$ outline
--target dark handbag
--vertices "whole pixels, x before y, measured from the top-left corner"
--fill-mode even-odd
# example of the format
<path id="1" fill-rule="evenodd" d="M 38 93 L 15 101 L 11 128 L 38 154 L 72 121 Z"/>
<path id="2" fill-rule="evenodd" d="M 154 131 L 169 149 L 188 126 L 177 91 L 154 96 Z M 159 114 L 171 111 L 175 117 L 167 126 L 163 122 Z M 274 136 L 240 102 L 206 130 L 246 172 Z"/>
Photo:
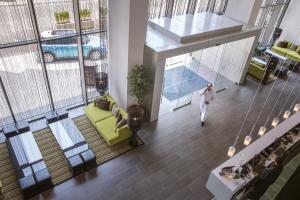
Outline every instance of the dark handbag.
<path id="1" fill-rule="evenodd" d="M 205 104 L 209 104 L 209 101 L 205 101 Z"/>

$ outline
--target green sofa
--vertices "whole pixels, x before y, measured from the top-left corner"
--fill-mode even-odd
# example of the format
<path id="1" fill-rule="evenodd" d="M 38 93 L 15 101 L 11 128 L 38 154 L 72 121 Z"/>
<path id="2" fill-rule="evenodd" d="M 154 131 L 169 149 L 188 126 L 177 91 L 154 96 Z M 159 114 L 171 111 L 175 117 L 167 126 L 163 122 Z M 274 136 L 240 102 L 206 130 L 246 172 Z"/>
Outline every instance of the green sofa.
<path id="1" fill-rule="evenodd" d="M 265 65 L 252 60 L 251 62 L 250 60 L 250 65 L 248 70 L 248 74 L 254 77 L 259 80 L 263 80 L 265 72 Z"/>
<path id="2" fill-rule="evenodd" d="M 1 179 L 0 181 L 0 193 L 1 195 L 3 191 Z"/>
<path id="3" fill-rule="evenodd" d="M 297 48 L 296 51 L 291 50 L 290 48 L 293 44 L 290 42 L 288 42 L 288 44 L 287 48 L 277 47 L 278 43 L 277 43 L 273 46 L 271 50 L 279 54 L 288 58 L 289 60 L 297 62 L 300 62 L 300 54 L 299 54 L 296 52 L 300 50 L 300 44 Z"/>
<path id="4" fill-rule="evenodd" d="M 94 105 L 94 101 L 90 104 L 84 108 L 85 113 L 88 118 L 97 130 L 98 132 L 109 145 L 113 145 L 125 140 L 131 137 L 131 132 L 127 124 L 126 124 L 119 128 L 116 128 L 116 122 L 117 120 L 115 116 L 113 116 L 111 111 L 113 106 L 116 102 L 115 101 L 111 96 L 107 96 L 107 98 L 110 102 L 110 104 L 109 111 L 106 111 L 99 108 Z M 121 107 L 119 111 L 123 118 L 127 119 L 128 117 L 127 112 L 123 109 Z"/>

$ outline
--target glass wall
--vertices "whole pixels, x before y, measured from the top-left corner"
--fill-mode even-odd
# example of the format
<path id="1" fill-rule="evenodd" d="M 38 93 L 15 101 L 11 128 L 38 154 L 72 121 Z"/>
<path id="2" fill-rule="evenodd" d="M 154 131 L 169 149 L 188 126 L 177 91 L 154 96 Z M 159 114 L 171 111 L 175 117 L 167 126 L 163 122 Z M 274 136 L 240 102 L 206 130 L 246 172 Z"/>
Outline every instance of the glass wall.
<path id="1" fill-rule="evenodd" d="M 0 74 L 3 84 L 16 119 L 16 120 L 20 120 L 29 118 L 40 115 L 50 110 L 50 102 L 43 73 L 41 64 L 36 61 L 37 45 L 34 44 L 30 45 L 20 46 L 4 49 L 1 50 L 0 70 Z"/>
<path id="2" fill-rule="evenodd" d="M 222 14 L 225 12 L 226 6 L 228 0 L 149 0 L 148 16 L 149 18 L 170 17 L 177 15 L 187 14 L 191 14 L 199 12 L 212 12 Z"/>
<path id="3" fill-rule="evenodd" d="M 262 27 L 262 31 L 259 40 L 259 46 L 263 46 L 262 47 L 266 46 L 270 44 L 271 38 L 275 28 L 280 26 L 280 24 L 290 3 L 290 0 L 263 0 L 257 19 L 255 25 Z"/>
<path id="4" fill-rule="evenodd" d="M 93 98 L 99 94 L 96 88 L 96 81 L 97 73 L 103 72 L 107 74 L 107 53 L 108 49 L 107 40 L 107 0 L 34 0 L 32 1 L 22 0 L 16 1 L 0 1 L 0 26 L 1 30 L 0 35 L 0 78 L 3 83 L 0 88 L 0 101 L 1 105 L 0 126 L 11 123 L 12 115 L 15 117 L 16 121 L 23 120 L 30 120 L 42 116 L 53 109 L 58 109 L 63 107 L 70 108 L 87 103 L 89 99 Z M 91 75 L 91 70 L 86 70 L 93 66 L 93 72 Z M 8 109 L 11 104 L 12 112 Z"/>
<path id="5" fill-rule="evenodd" d="M 160 115 L 182 107 L 191 103 L 195 94 L 199 95 L 201 90 L 205 89 L 208 83 L 212 83 L 215 92 L 220 92 L 231 87 L 236 83 L 240 83 L 243 78 L 248 60 L 255 37 L 248 38 L 216 46 L 193 52 L 176 56 L 166 59 L 166 63 L 164 75 L 164 82 L 161 97 Z"/>

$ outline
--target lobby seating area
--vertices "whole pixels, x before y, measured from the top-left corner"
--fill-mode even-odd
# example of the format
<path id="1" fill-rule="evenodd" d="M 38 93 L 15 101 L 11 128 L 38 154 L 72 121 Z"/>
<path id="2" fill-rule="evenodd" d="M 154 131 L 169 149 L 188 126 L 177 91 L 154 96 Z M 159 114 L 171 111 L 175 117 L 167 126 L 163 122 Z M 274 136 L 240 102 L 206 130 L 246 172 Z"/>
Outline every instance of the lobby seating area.
<path id="1" fill-rule="evenodd" d="M 275 44 L 272 48 L 272 52 L 273 51 L 281 55 L 286 57 L 290 60 L 298 63 L 299 61 L 300 63 L 300 45 L 293 44 L 292 42 L 286 41 L 279 41 L 279 42 Z M 283 45 L 278 45 L 280 43 Z"/>
<path id="2" fill-rule="evenodd" d="M 9 129 L 10 131 L 6 130 L 5 134 L 7 138 L 6 141 L 9 151 L 11 160 L 16 171 L 17 177 L 22 191 L 25 198 L 32 197 L 38 193 L 50 188 L 52 185 L 51 176 L 41 154 L 41 153 L 32 133 L 29 129 L 28 123 L 23 123 L 27 125 L 26 128 L 22 127 L 17 124 L 18 129 L 13 130 L 13 128 Z"/>
<path id="3" fill-rule="evenodd" d="M 129 145 L 129 139 L 131 135 L 127 125 L 127 113 L 122 109 L 119 111 L 122 115 L 126 124 L 121 127 L 122 129 L 126 128 L 129 132 L 126 137 L 119 137 L 113 140 L 114 144 L 108 144 L 107 141 L 111 141 L 103 137 L 94 126 L 84 113 L 80 114 L 76 112 L 78 117 L 71 119 L 69 113 L 66 109 L 61 109 L 56 111 L 47 113 L 46 117 L 46 121 L 48 128 L 44 128 L 39 131 L 31 132 L 29 123 L 22 122 L 26 128 L 20 126 L 20 124 L 16 125 L 12 125 L 8 128 L 5 128 L 5 145 L 0 148 L 10 153 L 6 159 L 0 161 L 0 172 L 5 172 L 1 176 L 5 183 L 14 184 L 9 192 L 6 187 L 2 195 L 2 182 L 0 181 L 1 191 L 0 198 L 7 196 L 18 199 L 21 195 L 25 200 L 39 194 L 48 189 L 73 177 L 78 176 L 86 172 L 93 174 L 94 168 L 101 164 L 134 148 Z M 106 127 L 112 126 L 104 130 L 116 130 L 116 120 L 113 115 L 107 117 Z M 9 165 L 1 165 L 3 163 L 11 162 L 13 169 L 9 170 Z M 14 182 L 13 176 L 16 176 L 18 183 Z M 115 133 L 125 133 L 122 130 Z M 139 139 L 139 145 L 143 143 Z M 109 134 L 113 132 L 104 132 Z M 0 157 L 5 158 L 1 154 Z M 112 98 L 109 97 L 114 103 Z"/>
<path id="4" fill-rule="evenodd" d="M 300 0 L 72 0 L 2 0 L 0 6 L 0 200 L 214 200 L 300 200 L 300 35 L 299 16 Z"/>

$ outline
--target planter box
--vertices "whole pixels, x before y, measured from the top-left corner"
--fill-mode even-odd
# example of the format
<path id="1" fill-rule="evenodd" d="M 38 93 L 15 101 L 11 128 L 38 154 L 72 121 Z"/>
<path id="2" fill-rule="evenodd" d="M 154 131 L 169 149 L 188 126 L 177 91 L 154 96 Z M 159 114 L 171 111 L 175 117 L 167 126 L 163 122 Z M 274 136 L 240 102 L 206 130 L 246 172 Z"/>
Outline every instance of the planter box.
<path id="1" fill-rule="evenodd" d="M 94 27 L 94 22 L 91 20 L 87 20 L 85 21 L 81 21 L 81 29 L 84 30 L 94 29 L 95 25 Z"/>
<path id="2" fill-rule="evenodd" d="M 68 23 L 56 24 L 56 28 L 59 29 L 75 29 L 75 24 L 71 22 Z"/>

